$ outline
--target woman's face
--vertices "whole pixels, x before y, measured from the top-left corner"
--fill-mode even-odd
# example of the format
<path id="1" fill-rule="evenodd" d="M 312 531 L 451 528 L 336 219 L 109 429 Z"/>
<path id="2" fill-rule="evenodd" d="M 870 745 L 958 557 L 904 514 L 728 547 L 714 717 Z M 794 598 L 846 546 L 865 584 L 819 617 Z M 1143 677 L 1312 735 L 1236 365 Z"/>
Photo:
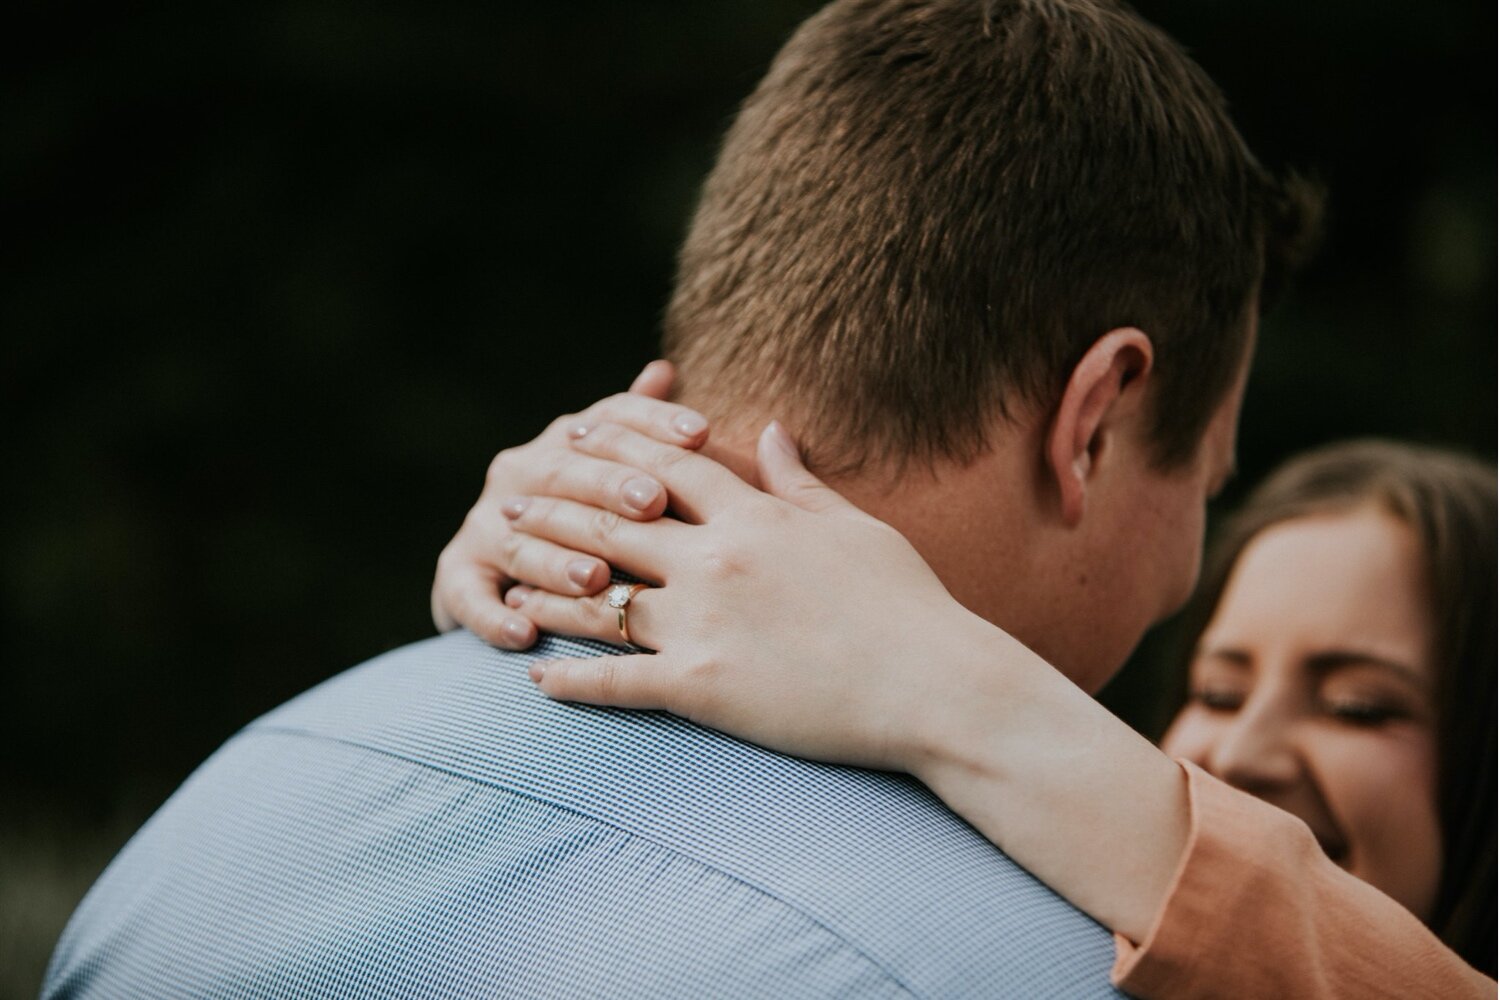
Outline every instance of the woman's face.
<path id="1" fill-rule="evenodd" d="M 1192 760 L 1216 776 L 1304 819 L 1332 859 L 1424 918 L 1430 914 L 1441 872 L 1442 842 L 1438 811 L 1431 624 L 1418 542 L 1406 524 L 1373 506 L 1339 514 L 1309 516 L 1273 525 L 1254 537 L 1239 556 L 1212 619 L 1198 643 L 1190 673 L 1190 699 L 1162 742 L 1167 753 Z"/>

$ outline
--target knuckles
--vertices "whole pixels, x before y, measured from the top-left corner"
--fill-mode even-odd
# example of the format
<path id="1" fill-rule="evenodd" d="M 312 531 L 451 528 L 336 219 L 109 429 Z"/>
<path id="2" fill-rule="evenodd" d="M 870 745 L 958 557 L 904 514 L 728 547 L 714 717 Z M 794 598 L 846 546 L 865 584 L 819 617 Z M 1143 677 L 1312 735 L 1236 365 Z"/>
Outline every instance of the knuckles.
<path id="1" fill-rule="evenodd" d="M 522 550 L 523 537 L 515 532 L 508 532 L 501 538 L 497 547 L 497 553 L 501 566 L 508 572 L 514 569 Z"/>
<path id="2" fill-rule="evenodd" d="M 628 411 L 632 399 L 637 398 L 628 393 L 615 393 L 600 400 L 586 410 L 584 416 L 595 419 L 610 420 Z"/>
<path id="3" fill-rule="evenodd" d="M 799 513 L 798 509 L 786 503 L 777 501 L 763 494 L 757 493 L 744 499 L 739 507 L 745 512 L 739 516 L 738 520 L 757 524 L 759 531 L 767 531 L 778 532 L 790 526 Z"/>
<path id="4" fill-rule="evenodd" d="M 604 509 L 594 508 L 589 511 L 587 529 L 588 537 L 602 544 L 608 542 L 613 536 L 617 528 L 619 517 L 612 512 Z"/>
<path id="5" fill-rule="evenodd" d="M 682 449 L 652 441 L 646 456 L 646 470 L 657 474 L 661 479 L 669 478 L 677 467 L 693 454 Z"/>
<path id="6" fill-rule="evenodd" d="M 702 548 L 697 555 L 701 570 L 708 580 L 717 584 L 729 584 L 746 575 L 752 564 L 753 552 L 732 539 L 717 539 Z"/>
<path id="7" fill-rule="evenodd" d="M 487 470 L 485 490 L 491 494 L 546 493 L 556 491 L 560 466 L 557 446 L 533 444 L 504 449 L 493 458 Z"/>
<path id="8" fill-rule="evenodd" d="M 622 476 L 613 468 L 605 467 L 597 471 L 592 477 L 591 485 L 592 495 L 589 499 L 598 504 L 615 504 L 620 502 L 624 485 Z"/>
<path id="9" fill-rule="evenodd" d="M 600 656 L 594 662 L 593 680 L 594 684 L 594 695 L 605 703 L 615 700 L 618 694 L 619 686 L 618 664 L 614 662 L 617 658 L 612 656 Z"/>
<path id="10" fill-rule="evenodd" d="M 566 436 L 569 428 L 587 415 L 587 411 L 582 414 L 569 413 L 561 415 L 548 424 L 541 437 L 552 436 Z"/>
<path id="11" fill-rule="evenodd" d="M 656 420 L 667 421 L 681 409 L 675 404 L 633 393 L 625 392 L 612 395 L 596 403 L 583 414 L 590 419 L 626 423 Z"/>
<path id="12" fill-rule="evenodd" d="M 608 421 L 603 421 L 591 427 L 587 434 L 573 442 L 573 447 L 580 451 L 602 457 L 612 457 L 619 449 L 619 442 L 625 430 L 621 425 Z"/>
<path id="13" fill-rule="evenodd" d="M 496 454 L 487 467 L 484 487 L 488 491 L 510 491 L 510 484 L 514 481 L 516 466 L 522 461 L 522 449 L 525 445 L 505 449 Z"/>
<path id="14" fill-rule="evenodd" d="M 604 617 L 602 602 L 596 598 L 580 598 L 570 600 L 570 615 L 573 627 L 581 634 L 587 635 L 602 634 L 608 637 L 607 633 L 603 633 Z"/>

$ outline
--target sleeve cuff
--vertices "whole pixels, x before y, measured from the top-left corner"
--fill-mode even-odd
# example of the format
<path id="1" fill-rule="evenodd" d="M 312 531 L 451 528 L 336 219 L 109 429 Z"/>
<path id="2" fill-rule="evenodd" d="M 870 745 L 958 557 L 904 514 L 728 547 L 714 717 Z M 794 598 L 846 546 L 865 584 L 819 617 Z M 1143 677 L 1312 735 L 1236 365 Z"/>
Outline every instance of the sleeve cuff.
<path id="1" fill-rule="evenodd" d="M 1235 916 L 1246 906 L 1257 906 L 1262 871 L 1244 849 L 1247 843 L 1274 841 L 1288 836 L 1287 816 L 1217 781 L 1190 762 L 1178 760 L 1188 786 L 1190 820 L 1188 841 L 1168 890 L 1144 940 L 1138 944 L 1116 933 L 1116 960 L 1110 977 L 1116 986 L 1135 996 L 1194 995 L 1223 985 L 1222 971 L 1204 956 L 1221 953 L 1234 936 Z M 1300 822 L 1290 829 L 1293 834 L 1302 827 Z"/>

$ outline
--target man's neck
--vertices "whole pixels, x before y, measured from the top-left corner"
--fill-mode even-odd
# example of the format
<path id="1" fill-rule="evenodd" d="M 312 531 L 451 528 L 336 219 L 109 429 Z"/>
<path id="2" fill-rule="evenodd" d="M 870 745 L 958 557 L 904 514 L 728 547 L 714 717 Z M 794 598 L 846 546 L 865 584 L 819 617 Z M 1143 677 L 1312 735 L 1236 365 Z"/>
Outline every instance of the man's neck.
<path id="1" fill-rule="evenodd" d="M 1023 429 L 1012 426 L 997 436 L 991 451 L 970 463 L 941 462 L 936 468 L 914 463 L 897 475 L 885 467 L 863 470 L 826 481 L 860 509 L 896 528 L 909 540 L 959 602 L 1038 651 L 1048 653 L 1046 638 L 1056 614 L 1045 599 L 1047 584 L 1059 569 L 1045 560 L 1046 546 L 1038 543 L 1046 532 L 1038 529 L 1038 513 L 1045 505 L 1035 496 L 1036 478 L 1025 459 L 1035 448 Z M 730 423 L 715 420 L 714 433 L 702 451 L 753 485 L 760 486 L 755 455 L 759 429 L 765 425 L 742 417 Z M 799 429 L 788 426 L 795 440 Z"/>

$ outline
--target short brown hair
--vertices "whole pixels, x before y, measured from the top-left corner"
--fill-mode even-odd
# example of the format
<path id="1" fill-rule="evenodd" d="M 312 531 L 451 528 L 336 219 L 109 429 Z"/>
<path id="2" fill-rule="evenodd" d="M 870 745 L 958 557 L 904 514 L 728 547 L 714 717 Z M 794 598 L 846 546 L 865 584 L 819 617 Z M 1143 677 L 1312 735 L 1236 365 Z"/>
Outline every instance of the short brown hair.
<path id="1" fill-rule="evenodd" d="M 1421 546 L 1434 639 L 1436 727 L 1439 751 L 1439 800 L 1443 830 L 1444 868 L 1430 925 L 1465 960 L 1493 977 L 1496 967 L 1496 844 L 1497 510 L 1495 470 L 1474 459 L 1432 448 L 1371 440 L 1329 445 L 1294 458 L 1271 475 L 1226 524 L 1211 551 L 1202 585 L 1185 613 L 1184 627 L 1194 644 L 1210 622 L 1237 560 L 1254 537 L 1274 525 L 1301 517 L 1344 512 L 1375 503 L 1411 527 Z"/>
<path id="2" fill-rule="evenodd" d="M 682 371 L 682 396 L 728 423 L 739 408 L 793 416 L 815 467 L 826 473 L 855 469 L 871 458 L 970 460 L 985 449 L 987 418 L 1008 415 L 1015 399 L 1055 400 L 1087 346 L 1112 327 L 1137 326 L 1151 335 L 1156 349 L 1155 435 L 1163 467 L 1189 458 L 1247 351 L 1249 309 L 1264 271 L 1279 270 L 1290 201 L 1244 147 L 1215 86 L 1175 43 L 1122 4 L 1093 0 L 837 0 L 800 26 L 745 104 L 725 139 L 680 255 L 678 282 L 666 316 L 665 347 Z"/>

